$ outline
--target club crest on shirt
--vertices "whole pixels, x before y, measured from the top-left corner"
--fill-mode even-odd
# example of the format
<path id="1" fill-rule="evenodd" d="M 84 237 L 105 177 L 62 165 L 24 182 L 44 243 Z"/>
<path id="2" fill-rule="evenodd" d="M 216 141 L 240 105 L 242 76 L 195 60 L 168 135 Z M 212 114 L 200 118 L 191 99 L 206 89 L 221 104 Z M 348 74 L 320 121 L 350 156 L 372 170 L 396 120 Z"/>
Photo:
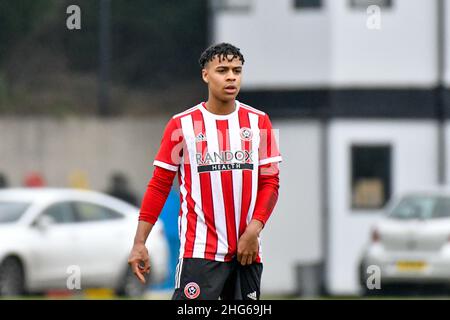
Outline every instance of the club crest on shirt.
<path id="1" fill-rule="evenodd" d="M 184 292 L 185 296 L 189 299 L 193 299 L 197 298 L 200 294 L 200 288 L 198 284 L 194 282 L 191 282 L 185 285 Z"/>
<path id="2" fill-rule="evenodd" d="M 246 127 L 242 127 L 240 130 L 240 136 L 242 140 L 246 141 L 250 141 L 252 138 L 253 134 L 250 128 Z"/>

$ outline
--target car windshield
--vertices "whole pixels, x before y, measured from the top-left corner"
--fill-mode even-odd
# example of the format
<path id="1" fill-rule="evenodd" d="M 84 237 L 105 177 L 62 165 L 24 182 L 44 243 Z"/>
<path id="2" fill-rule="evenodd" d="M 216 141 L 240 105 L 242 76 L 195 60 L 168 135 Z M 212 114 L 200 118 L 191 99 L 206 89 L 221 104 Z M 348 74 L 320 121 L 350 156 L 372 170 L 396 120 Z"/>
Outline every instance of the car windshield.
<path id="1" fill-rule="evenodd" d="M 390 213 L 389 216 L 396 219 L 425 219 L 442 218 L 446 218 L 450 217 L 450 198 L 445 197 L 431 196 L 407 196 L 402 199 L 393 209 Z"/>
<path id="2" fill-rule="evenodd" d="M 25 202 L 18 202 L 0 201 L 0 224 L 16 222 L 24 213 L 30 204 Z"/>

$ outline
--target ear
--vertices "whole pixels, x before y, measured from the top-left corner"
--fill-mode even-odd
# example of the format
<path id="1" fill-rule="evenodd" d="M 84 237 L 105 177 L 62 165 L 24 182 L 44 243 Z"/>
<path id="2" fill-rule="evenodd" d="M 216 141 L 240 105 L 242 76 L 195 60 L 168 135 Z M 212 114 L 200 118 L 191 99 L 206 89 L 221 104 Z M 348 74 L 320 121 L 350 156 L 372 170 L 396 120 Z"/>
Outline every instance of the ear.
<path id="1" fill-rule="evenodd" d="M 204 69 L 203 67 L 202 71 L 202 75 L 203 81 L 207 84 L 209 83 L 208 76 L 208 72 L 205 67 Z"/>

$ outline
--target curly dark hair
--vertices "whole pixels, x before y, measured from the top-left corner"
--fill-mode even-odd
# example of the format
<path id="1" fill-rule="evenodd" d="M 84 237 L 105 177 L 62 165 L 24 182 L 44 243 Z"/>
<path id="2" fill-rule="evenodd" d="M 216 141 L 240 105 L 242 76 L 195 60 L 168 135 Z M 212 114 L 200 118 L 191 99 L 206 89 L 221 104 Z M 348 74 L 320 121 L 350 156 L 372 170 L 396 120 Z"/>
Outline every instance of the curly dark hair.
<path id="1" fill-rule="evenodd" d="M 228 43 L 221 43 L 210 46 L 201 54 L 199 61 L 201 68 L 203 69 L 207 63 L 213 60 L 216 55 L 218 56 L 220 61 L 229 55 L 233 55 L 233 59 L 238 58 L 244 65 L 244 58 L 239 48 L 236 47 Z"/>

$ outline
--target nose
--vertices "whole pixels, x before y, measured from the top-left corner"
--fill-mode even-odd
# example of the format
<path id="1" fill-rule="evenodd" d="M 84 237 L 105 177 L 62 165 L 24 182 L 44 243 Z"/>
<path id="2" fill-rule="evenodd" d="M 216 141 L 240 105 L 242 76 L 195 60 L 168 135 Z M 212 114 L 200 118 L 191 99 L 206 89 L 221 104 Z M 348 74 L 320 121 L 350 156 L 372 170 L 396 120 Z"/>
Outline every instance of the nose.
<path id="1" fill-rule="evenodd" d="M 227 75 L 226 80 L 233 81 L 237 80 L 236 79 L 236 76 L 232 70 L 231 69 L 228 73 L 227 71 Z"/>

